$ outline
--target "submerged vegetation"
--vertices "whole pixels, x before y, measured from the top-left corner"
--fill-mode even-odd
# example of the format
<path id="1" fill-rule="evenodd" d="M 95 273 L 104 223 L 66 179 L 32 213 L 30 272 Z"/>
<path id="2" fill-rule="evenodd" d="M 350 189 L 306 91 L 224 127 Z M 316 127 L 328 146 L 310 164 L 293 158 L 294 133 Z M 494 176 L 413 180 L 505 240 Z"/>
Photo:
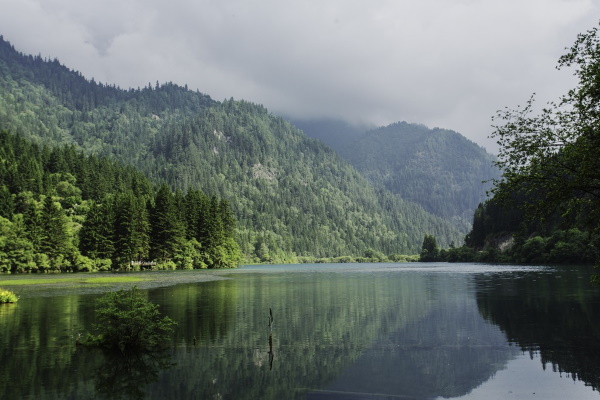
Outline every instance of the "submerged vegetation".
<path id="1" fill-rule="evenodd" d="M 89 277 L 91 276 L 71 275 L 66 276 L 68 277 L 54 278 L 19 279 L 2 280 L 2 284 L 5 286 L 25 286 L 48 285 L 62 285 L 66 284 L 73 285 L 84 285 L 88 286 L 93 285 L 110 285 L 122 283 L 129 283 L 145 281 L 149 279 L 145 277 L 131 276 L 113 276 L 109 277 L 103 276 L 99 277 L 97 276 Z"/>
<path id="2" fill-rule="evenodd" d="M 97 322 L 94 326 L 94 334 L 89 333 L 83 343 L 90 346 L 99 346 L 111 350 L 118 350 L 122 352 L 129 352 L 152 351 L 165 347 L 176 323 L 168 317 L 161 317 L 157 305 L 147 300 L 135 286 L 128 290 L 123 289 L 116 292 L 110 292 L 97 300 L 96 317 Z"/>
<path id="3" fill-rule="evenodd" d="M 367 250 L 363 256 L 356 257 L 346 256 L 324 258 L 308 257 L 298 257 L 295 261 L 295 263 L 305 264 L 310 263 L 381 263 L 392 262 L 394 263 L 411 262 L 419 261 L 419 255 L 403 255 L 395 254 L 387 255 L 371 250 Z"/>

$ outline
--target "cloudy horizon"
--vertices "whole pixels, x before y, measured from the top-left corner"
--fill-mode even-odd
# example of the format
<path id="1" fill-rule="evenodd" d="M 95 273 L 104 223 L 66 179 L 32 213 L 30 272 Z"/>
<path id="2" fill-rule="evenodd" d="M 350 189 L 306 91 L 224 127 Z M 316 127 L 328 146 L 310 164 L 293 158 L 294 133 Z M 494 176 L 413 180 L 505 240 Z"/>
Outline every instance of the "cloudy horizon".
<path id="1" fill-rule="evenodd" d="M 539 103 L 555 100 L 576 84 L 571 71 L 557 71 L 557 60 L 576 39 L 577 34 L 597 26 L 600 0 L 424 0 L 420 1 L 384 0 L 367 1 L 333 0 L 322 2 L 307 0 L 237 0 L 223 1 L 201 0 L 127 0 L 106 0 L 102 2 L 83 0 L 0 0 L 0 34 L 21 52 L 59 60 L 63 64 L 82 73 L 86 78 L 126 88 L 143 87 L 155 82 L 173 82 L 207 94 L 217 100 L 233 97 L 263 104 L 272 112 L 300 119 L 328 118 L 382 126 L 401 121 L 454 130 L 493 152 L 496 147 L 488 137 L 492 132 L 491 118 L 497 110 L 522 104 L 535 92 Z"/>

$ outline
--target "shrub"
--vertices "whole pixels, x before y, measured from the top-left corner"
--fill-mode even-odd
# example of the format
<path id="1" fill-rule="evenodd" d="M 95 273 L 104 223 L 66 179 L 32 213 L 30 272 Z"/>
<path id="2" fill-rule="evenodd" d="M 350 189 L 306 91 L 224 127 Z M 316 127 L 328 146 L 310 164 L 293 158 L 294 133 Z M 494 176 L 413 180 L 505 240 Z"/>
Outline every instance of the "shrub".
<path id="1" fill-rule="evenodd" d="M 93 260 L 94 264 L 94 269 L 97 271 L 110 271 L 112 267 L 112 261 L 109 259 L 95 259 Z"/>
<path id="2" fill-rule="evenodd" d="M 116 292 L 109 292 L 98 300 L 96 312 L 97 323 L 94 327 L 96 334 L 88 334 L 85 344 L 96 345 L 123 352 L 128 351 L 145 351 L 154 350 L 163 346 L 168 340 L 176 323 L 168 317 L 161 317 L 158 306 L 144 298 L 135 285 L 129 290 L 120 290 Z"/>
<path id="3" fill-rule="evenodd" d="M 18 298 L 13 292 L 4 289 L 0 289 L 0 303 L 13 303 L 17 302 Z"/>

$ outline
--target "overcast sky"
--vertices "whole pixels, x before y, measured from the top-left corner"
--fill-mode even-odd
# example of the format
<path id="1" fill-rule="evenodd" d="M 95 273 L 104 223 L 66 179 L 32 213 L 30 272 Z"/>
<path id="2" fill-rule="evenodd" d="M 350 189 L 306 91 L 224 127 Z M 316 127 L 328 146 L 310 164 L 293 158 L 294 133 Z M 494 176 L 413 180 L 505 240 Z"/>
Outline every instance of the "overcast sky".
<path id="1" fill-rule="evenodd" d="M 600 0 L 162 0 L 0 0 L 0 34 L 22 52 L 58 59 L 65 65 L 99 81 L 127 88 L 170 81 L 199 90 L 218 100 L 232 97 L 263 104 L 273 112 L 299 118 L 328 117 L 380 125 L 404 121 L 455 130 L 492 151 L 496 148 L 489 139 L 491 119 L 497 109 L 524 104 L 534 91 L 540 103 L 555 99 L 576 84 L 570 70 L 556 71 L 557 59 L 579 34 L 599 24 Z"/>

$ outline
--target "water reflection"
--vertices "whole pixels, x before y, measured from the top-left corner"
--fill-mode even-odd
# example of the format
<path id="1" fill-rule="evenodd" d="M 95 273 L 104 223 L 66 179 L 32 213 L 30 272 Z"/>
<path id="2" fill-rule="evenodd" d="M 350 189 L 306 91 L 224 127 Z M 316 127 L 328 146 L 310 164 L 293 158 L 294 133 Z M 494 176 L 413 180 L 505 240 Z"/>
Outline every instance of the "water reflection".
<path id="1" fill-rule="evenodd" d="M 551 274 L 525 274 L 515 280 L 501 275 L 477 277 L 477 304 L 482 315 L 502 329 L 510 342 L 514 342 L 523 350 L 532 354 L 539 354 L 543 369 L 550 368 L 554 371 L 584 382 L 595 390 L 600 388 L 600 293 L 599 288 L 590 286 L 588 282 L 589 275 L 575 274 L 567 270 L 559 270 Z"/>
<path id="2" fill-rule="evenodd" d="M 75 334 L 89 330 L 93 322 L 94 295 L 82 295 L 24 298 L 12 309 L 0 312 L 0 356 L 6 368 L 0 369 L 0 398 L 14 398 L 283 399 L 371 398 L 393 396 L 418 399 L 453 398 L 484 392 L 486 397 L 508 393 L 514 383 L 514 372 L 529 361 L 521 356 L 523 350 L 540 355 L 553 384 L 565 389 L 561 393 L 571 393 L 554 368 L 597 389 L 600 373 L 598 309 L 600 298 L 583 277 L 571 271 L 507 270 L 495 273 L 493 268 L 479 269 L 474 266 L 428 266 L 422 269 L 413 264 L 409 269 L 399 266 L 324 266 L 275 272 L 256 268 L 254 272 L 235 273 L 230 280 L 170 286 L 147 291 L 148 299 L 160 305 L 160 311 L 179 322 L 171 349 L 162 355 L 119 356 L 75 348 Z M 504 386 L 494 388 L 496 376 L 504 379 Z M 531 389 L 526 380 L 522 391 Z M 598 396 L 590 387 L 587 394 Z"/>
<path id="3" fill-rule="evenodd" d="M 359 395 L 373 394 L 423 399 L 440 397 L 451 398 L 465 395 L 485 382 L 505 367 L 508 361 L 519 353 L 518 349 L 508 345 L 502 332 L 495 326 L 487 322 L 480 316 L 474 299 L 463 294 L 469 289 L 470 276 L 460 276 L 450 280 L 445 276 L 429 275 L 426 284 L 432 296 L 431 303 L 427 313 L 410 321 L 399 329 L 375 341 L 354 364 L 345 370 L 336 381 L 326 387 L 326 391 L 316 391 L 309 395 L 310 399 L 322 398 L 325 392 L 328 398 L 353 398 Z"/>
<path id="4" fill-rule="evenodd" d="M 99 366 L 94 370 L 95 381 L 96 397 L 111 399 L 143 399 L 147 396 L 146 389 L 149 384 L 157 381 L 160 372 L 166 370 L 172 366 L 171 359 L 171 355 L 165 351 L 160 352 L 138 352 L 132 353 L 102 352 L 103 359 Z"/>

